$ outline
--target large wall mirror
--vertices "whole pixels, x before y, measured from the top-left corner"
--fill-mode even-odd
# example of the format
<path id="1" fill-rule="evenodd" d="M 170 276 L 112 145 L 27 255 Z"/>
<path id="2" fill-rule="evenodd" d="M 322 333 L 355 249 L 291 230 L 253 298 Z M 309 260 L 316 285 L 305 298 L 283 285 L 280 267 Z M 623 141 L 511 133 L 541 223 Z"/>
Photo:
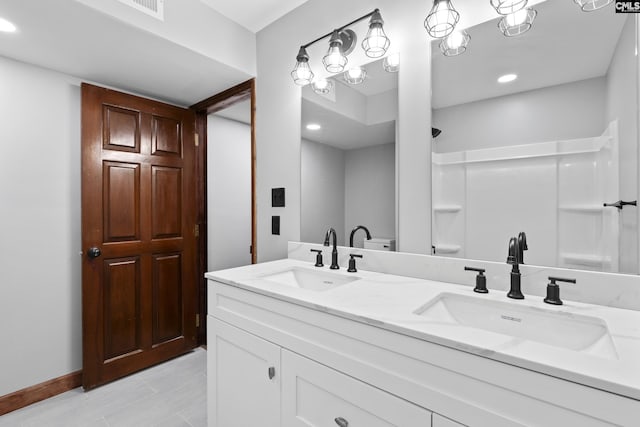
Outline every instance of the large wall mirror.
<path id="1" fill-rule="evenodd" d="M 310 84 L 302 89 L 301 194 L 301 240 L 307 242 L 322 242 L 329 226 L 336 230 L 339 245 L 348 245 L 351 230 L 358 225 L 366 225 L 373 237 L 395 239 L 396 223 L 395 166 L 395 151 L 397 108 L 397 72 L 387 72 L 383 66 L 383 59 L 365 65 L 366 77 L 360 85 L 346 82 L 343 73 L 329 78 L 331 89 L 324 93 L 316 93 Z M 363 247 L 364 232 L 357 232 L 354 237 L 354 247 Z"/>
<path id="2" fill-rule="evenodd" d="M 523 260 L 528 264 L 638 274 L 638 208 L 630 205 L 620 209 L 603 205 L 621 200 L 636 201 L 638 197 L 638 76 L 635 15 L 615 14 L 612 6 L 586 14 L 568 0 L 550 0 L 534 6 L 538 13 L 531 29 L 518 37 L 506 37 L 498 30 L 498 19 L 466 29 L 471 38 L 466 52 L 456 56 L 443 56 L 436 40 L 432 46 L 432 124 L 442 132 L 433 139 L 432 246 L 436 255 L 504 262 L 509 238 L 526 231 L 528 247 Z M 517 78 L 506 83 L 499 83 L 497 78 L 513 73 Z"/>

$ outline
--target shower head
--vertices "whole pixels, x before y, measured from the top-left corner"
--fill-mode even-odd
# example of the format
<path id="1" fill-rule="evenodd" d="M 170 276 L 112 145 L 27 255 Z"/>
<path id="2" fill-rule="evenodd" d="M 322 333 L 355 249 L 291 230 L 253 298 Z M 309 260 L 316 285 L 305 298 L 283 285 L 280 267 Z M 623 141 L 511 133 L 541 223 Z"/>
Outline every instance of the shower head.
<path id="1" fill-rule="evenodd" d="M 432 127 L 432 137 L 435 138 L 440 135 L 442 131 L 440 129 Z"/>

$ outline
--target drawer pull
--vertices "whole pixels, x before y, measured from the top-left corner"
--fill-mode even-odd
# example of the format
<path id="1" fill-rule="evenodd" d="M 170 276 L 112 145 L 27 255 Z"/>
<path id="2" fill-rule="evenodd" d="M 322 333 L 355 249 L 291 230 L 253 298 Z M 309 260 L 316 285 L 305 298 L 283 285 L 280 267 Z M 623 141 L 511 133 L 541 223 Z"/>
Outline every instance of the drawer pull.
<path id="1" fill-rule="evenodd" d="M 334 421 L 340 427 L 348 427 L 349 424 L 347 420 L 341 417 L 337 417 Z"/>
<path id="2" fill-rule="evenodd" d="M 269 367 L 268 369 L 268 373 L 269 379 L 273 379 L 275 376 L 275 367 Z"/>

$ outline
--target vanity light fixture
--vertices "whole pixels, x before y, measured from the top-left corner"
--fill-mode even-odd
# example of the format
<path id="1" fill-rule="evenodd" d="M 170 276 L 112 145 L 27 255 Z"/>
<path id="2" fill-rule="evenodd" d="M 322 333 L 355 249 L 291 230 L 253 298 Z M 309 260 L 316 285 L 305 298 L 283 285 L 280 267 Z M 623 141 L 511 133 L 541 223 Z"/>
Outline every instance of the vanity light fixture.
<path id="1" fill-rule="evenodd" d="M 324 78 L 320 78 L 313 81 L 312 86 L 313 91 L 318 94 L 326 94 L 330 93 L 330 92 L 333 87 L 333 82 Z"/>
<path id="2" fill-rule="evenodd" d="M 511 82 L 517 79 L 518 76 L 515 74 L 506 74 L 501 76 L 497 79 L 498 83 L 506 83 Z"/>
<path id="3" fill-rule="evenodd" d="M 323 63 L 327 71 L 334 73 L 342 72 L 348 61 L 347 57 L 343 52 L 342 47 L 343 43 L 340 37 L 338 30 L 333 30 L 329 44 L 329 49 L 327 53 L 323 58 Z"/>
<path id="4" fill-rule="evenodd" d="M 347 27 L 370 17 L 368 33 L 361 44 L 367 56 L 375 58 L 384 56 L 390 45 L 390 41 L 383 29 L 384 22 L 379 9 L 374 9 L 373 11 L 342 26 L 308 43 L 301 46 L 297 57 L 295 67 L 291 74 L 295 83 L 299 85 L 305 85 L 313 82 L 313 74 L 308 63 L 309 59 L 306 48 L 323 39 L 330 37 L 328 53 L 323 57 L 323 63 L 327 71 L 335 74 L 343 71 L 348 61 L 347 56 L 353 51 L 357 38 L 356 33 Z"/>
<path id="5" fill-rule="evenodd" d="M 393 53 L 384 58 L 383 63 L 383 67 L 385 71 L 390 72 L 398 72 L 399 70 L 399 61 L 400 63 L 399 53 Z"/>
<path id="6" fill-rule="evenodd" d="M 384 55 L 389 47 L 390 41 L 383 29 L 383 24 L 384 22 L 379 11 L 377 9 L 371 17 L 369 29 L 365 38 L 362 43 L 362 47 L 368 57 L 374 58 L 378 58 Z"/>
<path id="7" fill-rule="evenodd" d="M 583 11 L 588 12 L 597 10 L 602 8 L 608 5 L 614 1 L 612 0 L 574 0 L 574 2 L 580 6 Z"/>
<path id="8" fill-rule="evenodd" d="M 464 53 L 466 50 L 470 40 L 470 35 L 464 30 L 459 31 L 455 31 L 441 41 L 439 45 L 441 52 L 446 56 L 455 56 Z"/>
<path id="9" fill-rule="evenodd" d="M 320 130 L 321 128 L 322 127 L 318 124 L 312 123 L 308 124 L 307 124 L 306 128 L 309 130 L 315 131 L 316 130 Z"/>
<path id="10" fill-rule="evenodd" d="M 526 8 L 505 16 L 498 22 L 498 27 L 505 37 L 511 37 L 520 35 L 526 32 L 531 28 L 537 14 L 536 10 L 530 8 Z"/>
<path id="11" fill-rule="evenodd" d="M 434 0 L 432 8 L 424 21 L 424 25 L 429 35 L 434 38 L 444 38 L 453 32 L 457 23 L 458 23 L 460 16 L 453 6 L 450 0 Z"/>
<path id="12" fill-rule="evenodd" d="M 498 14 L 503 15 L 507 15 L 518 11 L 524 8 L 529 0 L 490 0 L 491 4 Z"/>
<path id="13" fill-rule="evenodd" d="M 305 48 L 301 47 L 298 54 L 296 58 L 297 61 L 294 70 L 290 73 L 295 83 L 301 86 L 307 85 L 312 82 L 314 75 L 310 68 L 308 63 L 309 57 L 307 52 Z"/>
<path id="14" fill-rule="evenodd" d="M 1 17 L 0 18 L 0 32 L 6 32 L 10 33 L 15 32 L 17 28 L 16 27 L 13 23 Z"/>
<path id="15" fill-rule="evenodd" d="M 346 82 L 354 85 L 363 83 L 366 77 L 366 71 L 361 67 L 353 67 L 344 73 L 344 77 Z"/>

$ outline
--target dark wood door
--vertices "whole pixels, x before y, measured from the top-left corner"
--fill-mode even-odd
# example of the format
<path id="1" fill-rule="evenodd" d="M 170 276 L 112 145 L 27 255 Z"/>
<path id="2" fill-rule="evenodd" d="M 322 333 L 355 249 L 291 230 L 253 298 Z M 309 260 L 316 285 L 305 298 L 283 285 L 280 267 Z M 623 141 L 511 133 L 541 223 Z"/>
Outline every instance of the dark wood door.
<path id="1" fill-rule="evenodd" d="M 90 85 L 82 84 L 82 220 L 83 268 L 83 387 L 89 389 L 176 356 L 195 347 L 197 332 L 196 322 L 197 302 L 195 204 L 194 112 L 189 110 Z"/>

